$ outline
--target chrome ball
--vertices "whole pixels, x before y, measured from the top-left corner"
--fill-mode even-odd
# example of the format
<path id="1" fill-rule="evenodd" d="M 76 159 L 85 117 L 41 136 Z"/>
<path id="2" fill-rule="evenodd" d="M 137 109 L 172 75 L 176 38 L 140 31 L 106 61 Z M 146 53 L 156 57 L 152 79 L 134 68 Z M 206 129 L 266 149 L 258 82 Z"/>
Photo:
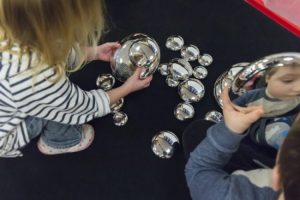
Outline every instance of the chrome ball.
<path id="1" fill-rule="evenodd" d="M 153 137 L 151 147 L 154 154 L 159 157 L 165 159 L 171 158 L 173 155 L 176 149 L 179 145 L 179 140 L 177 136 L 173 133 L 170 131 L 161 131 Z"/>
<path id="2" fill-rule="evenodd" d="M 179 84 L 178 89 L 179 96 L 182 97 L 180 98 L 186 102 L 191 102 L 189 103 L 195 102 L 199 102 L 203 97 L 205 93 L 205 89 L 203 84 L 198 80 L 193 78 L 191 78 Z"/>
<path id="3" fill-rule="evenodd" d="M 158 67 L 160 60 L 160 49 L 158 45 L 154 39 L 144 34 L 137 33 L 128 36 L 120 42 L 121 47 L 116 50 L 113 57 L 111 61 L 111 67 L 113 74 L 119 81 L 123 82 L 127 80 L 134 72 L 137 67 L 144 67 L 140 75 L 140 78 L 144 78 L 151 75 L 155 72 Z"/>
<path id="4" fill-rule="evenodd" d="M 106 91 L 110 90 L 114 85 L 115 83 L 115 78 L 110 74 L 102 74 L 98 76 L 96 82 L 97 87 L 98 87 Z"/>
<path id="5" fill-rule="evenodd" d="M 193 118 L 195 113 L 194 107 L 191 104 L 187 103 L 179 103 L 176 107 L 174 111 L 174 114 L 177 119 L 181 121 L 182 121 Z"/>

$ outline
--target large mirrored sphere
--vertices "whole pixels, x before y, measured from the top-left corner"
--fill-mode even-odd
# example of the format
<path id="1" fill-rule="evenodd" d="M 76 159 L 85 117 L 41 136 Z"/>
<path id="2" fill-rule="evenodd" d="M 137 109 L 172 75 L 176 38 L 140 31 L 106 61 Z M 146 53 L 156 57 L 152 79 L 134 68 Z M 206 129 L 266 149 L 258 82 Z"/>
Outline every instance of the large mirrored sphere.
<path id="1" fill-rule="evenodd" d="M 181 121 L 183 121 L 194 117 L 195 112 L 194 108 L 191 104 L 187 103 L 179 103 L 176 107 L 174 111 L 174 114 L 177 119 Z"/>
<path id="2" fill-rule="evenodd" d="M 209 54 L 204 54 L 200 56 L 199 55 L 198 61 L 200 65 L 205 66 L 209 66 L 213 61 L 213 59 L 211 55 Z"/>
<path id="3" fill-rule="evenodd" d="M 119 100 L 110 106 L 111 112 L 116 112 L 120 110 L 124 103 L 124 98 L 120 98 Z"/>
<path id="4" fill-rule="evenodd" d="M 237 74 L 239 74 L 240 71 L 250 64 L 251 63 L 245 62 L 241 62 L 243 63 L 238 63 L 232 66 L 231 67 L 228 71 L 226 71 L 219 76 L 216 81 L 214 85 L 214 96 L 218 104 L 222 109 L 223 107 L 223 105 L 221 97 L 222 92 L 225 87 L 228 86 L 230 87 L 232 82 Z"/>
<path id="5" fill-rule="evenodd" d="M 143 69 L 140 75 L 141 79 L 151 75 L 155 72 L 158 67 L 160 60 L 160 49 L 158 45 L 155 40 L 148 36 L 140 33 L 136 33 L 128 36 L 120 42 L 121 47 L 114 52 L 114 55 L 111 61 L 111 67 L 113 74 L 119 81 L 123 82 L 127 80 L 134 72 L 137 67 L 142 67 Z"/>
<path id="6" fill-rule="evenodd" d="M 186 46 L 181 49 L 181 57 L 189 61 L 193 61 L 197 60 L 197 59 L 199 56 L 200 52 L 198 48 L 194 45 L 188 45 L 190 46 Z"/>
<path id="7" fill-rule="evenodd" d="M 179 95 L 183 101 L 184 100 L 186 102 L 199 102 L 203 97 L 205 93 L 205 89 L 203 84 L 198 80 L 193 78 L 191 78 L 179 84 L 178 89 Z"/>
<path id="8" fill-rule="evenodd" d="M 117 111 L 119 112 L 115 112 L 113 116 L 114 124 L 117 126 L 122 126 L 126 124 L 128 120 L 128 118 L 127 114 L 123 113 L 125 112 Z"/>
<path id="9" fill-rule="evenodd" d="M 173 133 L 170 131 L 161 131 L 153 137 L 151 147 L 154 154 L 159 157 L 165 159 L 170 158 L 173 156 L 176 149 L 179 145 L 179 140 L 177 136 Z"/>
<path id="10" fill-rule="evenodd" d="M 189 78 L 193 73 L 193 70 L 190 64 L 186 60 L 182 59 L 172 59 L 168 65 L 168 74 L 170 74 L 173 78 L 175 80 L 185 80 Z"/>
<path id="11" fill-rule="evenodd" d="M 137 66 L 145 66 L 150 63 L 151 63 L 156 59 L 155 56 L 154 50 L 152 46 L 154 46 L 153 42 L 151 41 L 146 41 L 140 40 L 142 41 L 138 41 L 132 44 L 129 50 L 129 56 L 132 63 Z"/>
<path id="12" fill-rule="evenodd" d="M 106 91 L 110 90 L 114 85 L 115 83 L 115 78 L 110 74 L 102 74 L 97 77 L 96 83 L 97 87 L 98 87 Z"/>
<path id="13" fill-rule="evenodd" d="M 206 114 L 204 119 L 210 121 L 217 123 L 221 121 L 223 118 L 223 117 L 222 113 L 221 113 L 217 111 L 210 111 L 207 113 Z"/>
<path id="14" fill-rule="evenodd" d="M 197 66 L 199 67 L 195 67 L 193 71 L 193 73 L 194 77 L 198 79 L 202 79 L 206 78 L 206 77 L 208 74 L 208 72 L 206 68 L 201 66 Z"/>
<path id="15" fill-rule="evenodd" d="M 166 43 L 166 47 L 171 50 L 175 51 L 179 50 L 183 47 L 184 43 L 184 41 L 182 37 L 177 35 L 173 35 L 173 36 L 168 37 Z"/>

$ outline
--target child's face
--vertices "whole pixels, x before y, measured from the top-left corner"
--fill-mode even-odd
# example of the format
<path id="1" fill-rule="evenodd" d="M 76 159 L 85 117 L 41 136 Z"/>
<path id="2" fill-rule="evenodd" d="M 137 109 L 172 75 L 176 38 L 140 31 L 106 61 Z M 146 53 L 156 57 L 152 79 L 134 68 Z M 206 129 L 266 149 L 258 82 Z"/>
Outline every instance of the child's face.
<path id="1" fill-rule="evenodd" d="M 268 94 L 272 97 L 284 100 L 290 99 L 297 96 L 300 96 L 300 67 L 279 67 L 276 72 L 272 75 L 266 77 L 267 87 Z"/>

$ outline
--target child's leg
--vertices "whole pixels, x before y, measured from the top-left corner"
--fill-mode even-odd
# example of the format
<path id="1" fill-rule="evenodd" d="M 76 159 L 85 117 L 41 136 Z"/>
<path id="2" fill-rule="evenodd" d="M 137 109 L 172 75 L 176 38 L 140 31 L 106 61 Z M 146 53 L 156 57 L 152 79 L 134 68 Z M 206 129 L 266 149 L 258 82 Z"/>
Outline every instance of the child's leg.
<path id="1" fill-rule="evenodd" d="M 56 122 L 33 117 L 27 117 L 25 121 L 26 121 L 27 129 L 31 140 L 41 134 L 41 136 L 38 142 L 38 147 L 41 152 L 45 154 L 52 155 L 58 154 L 75 152 L 83 150 L 87 148 L 92 143 L 94 136 L 94 131 L 93 127 L 87 124 L 81 125 L 73 125 L 63 124 Z"/>
<path id="2" fill-rule="evenodd" d="M 43 153 L 47 155 L 54 155 L 58 154 L 71 153 L 81 151 L 89 147 L 94 139 L 94 130 L 92 126 L 87 124 L 79 125 L 72 125 L 62 124 L 50 121 L 49 120 L 47 124 L 44 128 L 43 132 L 39 141 L 37 145 L 39 150 Z"/>
<path id="3" fill-rule="evenodd" d="M 43 131 L 44 127 L 47 123 L 47 121 L 42 119 L 29 116 L 29 117 L 26 118 L 25 121 L 30 140 L 31 140 L 40 135 Z"/>
<path id="4" fill-rule="evenodd" d="M 59 148 L 67 148 L 73 146 L 77 144 L 81 141 L 81 126 L 77 125 L 70 125 L 58 123 L 53 121 L 49 121 L 44 119 L 33 117 L 27 117 L 25 121 L 26 122 L 28 133 L 31 140 L 41 134 L 41 137 L 46 144 L 52 147 Z"/>
<path id="5" fill-rule="evenodd" d="M 73 125 L 63 124 L 51 121 L 48 121 L 43 130 L 41 136 L 41 140 L 42 138 L 43 142 L 50 146 L 54 148 L 68 148 L 73 146 L 77 144 L 81 141 L 82 135 L 82 129 L 80 125 Z"/>

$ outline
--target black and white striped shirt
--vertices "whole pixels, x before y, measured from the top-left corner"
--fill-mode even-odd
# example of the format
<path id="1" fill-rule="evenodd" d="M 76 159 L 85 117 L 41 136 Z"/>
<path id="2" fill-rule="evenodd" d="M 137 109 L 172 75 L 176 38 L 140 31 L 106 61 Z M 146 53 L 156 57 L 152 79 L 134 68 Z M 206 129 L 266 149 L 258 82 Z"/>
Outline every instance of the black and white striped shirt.
<path id="1" fill-rule="evenodd" d="M 103 116 L 110 112 L 109 99 L 107 93 L 99 89 L 98 90 L 84 91 L 74 84 L 70 82 L 66 76 L 57 82 L 52 81 L 55 75 L 54 69 L 50 66 L 44 65 L 43 70 L 33 77 L 29 70 L 36 61 L 35 54 L 21 56 L 17 54 L 3 51 L 0 54 L 1 61 L 0 66 L 0 157 L 10 157 L 23 156 L 19 149 L 24 146 L 30 141 L 24 119 L 28 116 L 32 116 L 62 123 L 69 124 L 82 124 L 95 118 Z"/>

